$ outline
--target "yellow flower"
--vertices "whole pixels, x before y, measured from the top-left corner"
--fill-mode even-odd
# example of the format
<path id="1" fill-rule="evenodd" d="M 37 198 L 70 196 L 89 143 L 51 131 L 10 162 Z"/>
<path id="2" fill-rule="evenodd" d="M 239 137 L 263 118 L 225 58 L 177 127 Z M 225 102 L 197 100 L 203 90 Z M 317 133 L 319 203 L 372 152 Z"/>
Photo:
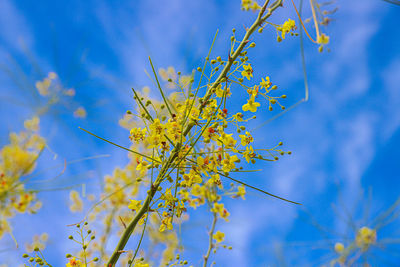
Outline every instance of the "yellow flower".
<path id="1" fill-rule="evenodd" d="M 132 210 L 139 211 L 142 205 L 141 204 L 142 201 L 136 200 L 130 200 L 130 205 L 129 203 L 128 208 Z"/>
<path id="2" fill-rule="evenodd" d="M 254 152 L 254 150 L 252 146 L 247 146 L 246 149 L 247 150 L 242 153 L 242 154 L 244 158 L 245 158 L 248 163 L 251 161 L 249 160 L 253 158 L 257 155 Z"/>
<path id="3" fill-rule="evenodd" d="M 197 167 L 199 168 L 200 172 L 205 174 L 205 175 L 209 176 L 207 172 L 208 171 L 210 170 L 209 162 L 209 158 L 208 157 L 204 158 L 202 156 L 198 156 L 196 162 L 197 160 Z"/>
<path id="4" fill-rule="evenodd" d="M 344 248 L 345 248 L 343 244 L 339 242 L 335 243 L 334 249 L 338 254 L 342 254 L 344 250 Z"/>
<path id="5" fill-rule="evenodd" d="M 362 249 L 364 251 L 366 251 L 369 247 L 371 245 L 376 243 L 377 236 L 376 231 L 375 229 L 371 229 L 367 227 L 363 227 L 359 229 L 357 234 L 356 237 L 356 245 Z"/>
<path id="6" fill-rule="evenodd" d="M 240 197 L 244 200 L 245 199 L 245 195 L 246 191 L 244 186 L 242 185 L 240 186 L 238 186 L 238 192 L 236 193 L 236 197 Z"/>
<path id="7" fill-rule="evenodd" d="M 156 118 L 153 123 L 149 126 L 150 130 L 150 135 L 147 139 L 148 143 L 149 141 L 149 147 L 147 148 L 157 148 L 160 144 L 166 140 L 164 135 L 165 133 L 165 125 L 162 124 L 158 118 Z"/>
<path id="8" fill-rule="evenodd" d="M 80 197 L 78 192 L 74 190 L 73 190 L 71 191 L 70 192 L 70 199 L 72 202 L 72 203 L 69 207 L 70 211 L 73 212 L 81 212 L 83 209 L 83 203 L 81 198 Z"/>
<path id="9" fill-rule="evenodd" d="M 330 40 L 329 36 L 328 36 L 323 33 L 322 34 L 318 36 L 317 41 L 318 44 L 320 44 L 324 45 L 329 43 L 329 38 Z"/>
<path id="10" fill-rule="evenodd" d="M 224 94 L 224 90 L 222 90 L 222 85 L 220 84 L 216 87 L 215 92 L 218 98 L 219 96 L 219 98 L 223 97 Z"/>
<path id="11" fill-rule="evenodd" d="M 216 185 L 221 188 L 222 188 L 222 184 L 220 179 L 220 175 L 218 174 L 212 174 L 210 179 L 206 182 L 211 185 Z"/>
<path id="12" fill-rule="evenodd" d="M 40 121 L 38 117 L 36 116 L 35 116 L 30 120 L 26 120 L 24 121 L 24 125 L 25 129 L 30 130 L 36 132 L 39 130 L 39 121 Z"/>
<path id="13" fill-rule="evenodd" d="M 49 95 L 49 90 L 48 90 L 51 84 L 51 80 L 48 78 L 46 78 L 42 81 L 37 81 L 35 85 L 40 95 L 45 96 Z"/>
<path id="14" fill-rule="evenodd" d="M 168 217 L 164 219 L 163 218 L 162 223 L 159 228 L 159 232 L 164 232 L 166 230 L 172 230 L 173 228 L 172 221 L 172 217 Z"/>
<path id="15" fill-rule="evenodd" d="M 252 11 L 256 11 L 260 9 L 261 8 L 256 1 L 252 0 L 242 0 L 241 5 L 243 10 L 249 11 L 247 10 L 251 9 Z"/>
<path id="16" fill-rule="evenodd" d="M 243 77 L 246 77 L 249 81 L 252 76 L 253 78 L 253 70 L 250 64 L 246 65 L 243 65 L 243 69 L 244 69 L 241 73 Z"/>
<path id="17" fill-rule="evenodd" d="M 73 117 L 81 118 L 85 118 L 87 116 L 87 112 L 86 111 L 83 107 L 80 107 L 76 109 L 73 114 L 75 116 Z"/>
<path id="18" fill-rule="evenodd" d="M 138 170 L 142 176 L 146 174 L 148 170 L 147 167 L 149 163 L 144 160 L 143 159 L 141 156 L 140 158 L 135 161 L 138 163 L 138 164 L 136 168 L 137 172 Z"/>
<path id="19" fill-rule="evenodd" d="M 25 150 L 19 146 L 15 145 L 8 145 L 4 147 L 1 152 L 1 155 L 3 159 L 3 166 L 4 168 L 10 176 L 18 176 L 28 174 L 34 169 L 34 164 L 37 156 L 35 153 L 31 152 Z"/>
<path id="20" fill-rule="evenodd" d="M 219 243 L 223 241 L 224 241 L 225 235 L 223 232 L 218 231 L 213 235 L 213 239 L 216 240 L 217 243 Z"/>
<path id="21" fill-rule="evenodd" d="M 219 141 L 218 144 L 219 145 L 223 144 L 227 147 L 225 148 L 229 148 L 233 149 L 237 141 L 231 136 L 234 134 L 230 134 L 222 133 L 221 138 L 217 141 Z"/>
<path id="22" fill-rule="evenodd" d="M 239 122 L 243 122 L 244 121 L 243 118 L 243 114 L 239 112 L 240 113 L 238 113 L 234 115 L 233 116 L 234 119 Z"/>
<path id="23" fill-rule="evenodd" d="M 138 128 L 132 128 L 130 132 L 130 140 L 137 143 L 144 140 L 146 135 L 147 130 L 146 128 L 142 129 Z"/>
<path id="24" fill-rule="evenodd" d="M 248 101 L 248 103 L 243 105 L 242 108 L 243 111 L 248 111 L 255 112 L 257 111 L 257 107 L 261 106 L 260 105 L 260 103 L 256 102 L 255 103 L 255 98 L 253 95 Z"/>
<path id="25" fill-rule="evenodd" d="M 25 213 L 27 209 L 31 203 L 34 199 L 34 195 L 30 193 L 26 193 L 22 195 L 21 194 L 18 201 L 14 202 L 13 203 L 14 208 L 19 212 L 21 213 Z"/>
<path id="26" fill-rule="evenodd" d="M 183 178 L 183 182 L 182 180 L 181 184 L 184 187 L 191 187 L 193 184 L 197 183 L 198 184 L 202 182 L 202 179 L 192 168 L 189 173 L 184 174 L 182 178 Z"/>
<path id="27" fill-rule="evenodd" d="M 285 39 L 285 35 L 291 31 L 295 30 L 296 28 L 295 21 L 291 19 L 288 19 L 282 26 L 277 28 L 278 31 L 281 31 L 282 39 Z"/>
<path id="28" fill-rule="evenodd" d="M 199 184 L 195 184 L 195 186 L 194 184 L 191 190 L 191 194 L 194 196 L 198 196 L 198 197 L 203 195 L 205 190 L 204 187 L 200 186 Z"/>
<path id="29" fill-rule="evenodd" d="M 231 156 L 227 154 L 226 158 L 222 161 L 222 166 L 223 164 L 222 170 L 225 172 L 229 172 L 233 169 L 235 169 L 235 162 L 239 161 L 238 157 L 235 155 Z"/>
<path id="30" fill-rule="evenodd" d="M 181 143 L 185 142 L 186 138 L 186 137 L 182 135 L 182 125 L 177 121 L 170 119 L 166 125 L 167 135 L 172 141 L 183 142 Z"/>
<path id="31" fill-rule="evenodd" d="M 74 256 L 73 259 L 72 257 L 66 265 L 66 267 L 86 267 L 86 264 L 82 263 L 78 258 L 77 260 Z"/>
<path id="32" fill-rule="evenodd" d="M 224 204 L 222 203 L 214 203 L 213 208 L 212 207 L 211 212 L 218 213 L 220 217 L 226 220 L 227 221 L 228 221 L 227 217 L 231 214 L 224 208 Z"/>
<path id="33" fill-rule="evenodd" d="M 4 233 L 9 232 L 11 232 L 11 229 L 7 221 L 8 220 L 3 219 L 1 220 L 0 221 L 0 240 L 4 234 Z"/>
<path id="34" fill-rule="evenodd" d="M 147 263 L 140 262 L 136 262 L 134 265 L 134 267 L 148 267 L 151 266 Z"/>
<path id="35" fill-rule="evenodd" d="M 57 74 L 55 72 L 51 72 L 48 74 L 48 78 L 52 80 L 57 78 Z"/>
<path id="36" fill-rule="evenodd" d="M 260 86 L 266 89 L 267 90 L 272 84 L 270 81 L 269 75 L 268 77 L 267 75 L 264 81 L 264 79 L 263 77 L 261 83 L 260 81 Z"/>
<path id="37" fill-rule="evenodd" d="M 245 135 L 239 135 L 239 136 L 241 139 L 241 145 L 244 146 L 248 145 L 249 144 L 254 141 L 254 139 L 248 131 L 247 132 L 246 130 Z"/>

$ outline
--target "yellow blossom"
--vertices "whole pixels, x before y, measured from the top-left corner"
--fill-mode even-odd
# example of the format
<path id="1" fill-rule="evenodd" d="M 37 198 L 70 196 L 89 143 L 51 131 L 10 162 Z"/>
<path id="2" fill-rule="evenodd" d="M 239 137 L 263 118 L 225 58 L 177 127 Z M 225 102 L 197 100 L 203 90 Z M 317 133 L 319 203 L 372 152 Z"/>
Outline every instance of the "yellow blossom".
<path id="1" fill-rule="evenodd" d="M 343 244 L 339 242 L 335 243 L 334 249 L 338 254 L 342 254 L 344 250 L 344 248 L 345 248 Z"/>
<path id="2" fill-rule="evenodd" d="M 8 145 L 2 148 L 1 154 L 3 161 L 3 166 L 6 171 L 12 176 L 16 176 L 29 174 L 33 170 L 35 161 L 37 157 L 36 153 L 25 150 L 19 146 L 15 145 Z"/>
<path id="3" fill-rule="evenodd" d="M 136 262 L 134 265 L 134 267 L 149 267 L 150 265 L 148 263 L 140 262 Z"/>
<path id="4" fill-rule="evenodd" d="M 223 232 L 218 231 L 213 235 L 213 239 L 216 240 L 217 243 L 219 243 L 223 241 L 224 241 L 225 235 Z"/>
<path id="5" fill-rule="evenodd" d="M 261 8 L 255 0 L 242 0 L 241 5 L 243 10 L 249 11 L 247 10 L 251 9 L 252 11 L 256 11 L 260 9 Z"/>
<path id="6" fill-rule="evenodd" d="M 138 165 L 137 164 L 136 170 L 139 171 L 142 176 L 146 174 L 148 170 L 147 167 L 149 163 L 146 161 L 142 159 L 144 158 L 140 157 L 137 161 Z"/>
<path id="7" fill-rule="evenodd" d="M 260 103 L 256 102 L 255 101 L 255 97 L 254 96 L 250 97 L 250 98 L 247 103 L 242 106 L 242 110 L 244 111 L 248 111 L 255 112 L 257 111 L 257 107 L 261 106 L 260 105 Z"/>
<path id="8" fill-rule="evenodd" d="M 161 144 L 161 143 L 166 141 L 164 134 L 165 134 L 165 125 L 162 124 L 158 118 L 156 118 L 153 123 L 149 126 L 150 130 L 150 134 L 147 140 L 149 144 L 148 148 L 158 148 Z"/>
<path id="9" fill-rule="evenodd" d="M 245 158 L 248 163 L 249 163 L 251 159 L 255 157 L 256 155 L 252 146 L 247 146 L 246 149 L 247 150 L 242 153 L 242 154 L 244 158 Z"/>
<path id="10" fill-rule="evenodd" d="M 208 176 L 209 176 L 207 172 L 211 169 L 210 168 L 209 164 L 210 162 L 208 157 L 204 158 L 202 156 L 198 156 L 196 162 L 197 160 L 197 166 L 201 172 Z"/>
<path id="11" fill-rule="evenodd" d="M 80 197 L 78 192 L 74 190 L 71 190 L 70 193 L 70 199 L 72 202 L 72 203 L 69 207 L 70 211 L 73 212 L 81 212 L 83 209 L 83 202 L 81 198 Z"/>
<path id="12" fill-rule="evenodd" d="M 272 84 L 270 81 L 269 75 L 268 77 L 267 75 L 264 81 L 264 79 L 263 77 L 261 83 L 260 81 L 260 86 L 266 89 L 267 90 Z"/>
<path id="13" fill-rule="evenodd" d="M 36 132 L 39 130 L 39 123 L 40 121 L 38 117 L 36 116 L 33 117 L 33 118 L 29 120 L 25 120 L 24 123 L 24 125 L 25 129 L 30 130 Z"/>
<path id="14" fill-rule="evenodd" d="M 130 200 L 130 205 L 129 203 L 128 208 L 132 210 L 139 211 L 139 210 L 141 207 L 141 202 L 143 201 L 135 200 Z"/>
<path id="15" fill-rule="evenodd" d="M 217 140 L 219 141 L 218 144 L 221 145 L 221 143 L 225 145 L 226 148 L 234 148 L 235 144 L 236 144 L 237 140 L 232 137 L 233 134 L 230 134 L 222 133 L 221 138 Z"/>
<path id="16" fill-rule="evenodd" d="M 219 216 L 227 221 L 229 220 L 227 219 L 230 214 L 224 207 L 224 204 L 222 203 L 214 203 L 213 208 L 212 207 L 211 212 L 213 212 L 219 214 Z"/>
<path id="17" fill-rule="evenodd" d="M 318 44 L 320 44 L 324 45 L 329 43 L 329 38 L 330 40 L 329 36 L 328 36 L 323 33 L 322 34 L 318 36 L 317 41 Z"/>
<path id="18" fill-rule="evenodd" d="M 235 155 L 231 156 L 227 154 L 225 159 L 223 159 L 222 164 L 222 170 L 225 172 L 229 172 L 233 169 L 235 169 L 235 162 L 238 162 L 239 160 L 237 156 Z"/>
<path id="19" fill-rule="evenodd" d="M 141 129 L 139 128 L 132 128 L 130 132 L 130 137 L 129 137 L 131 141 L 138 143 L 141 141 L 143 141 L 145 138 L 147 130 L 146 128 Z"/>
<path id="20" fill-rule="evenodd" d="M 40 95 L 45 96 L 49 95 L 49 90 L 48 90 L 51 84 L 51 79 L 47 78 L 46 78 L 42 81 L 37 81 L 35 85 Z"/>
<path id="21" fill-rule="evenodd" d="M 34 199 L 34 195 L 30 193 L 26 193 L 21 195 L 20 194 L 19 200 L 15 202 L 13 202 L 13 205 L 16 210 L 21 213 L 25 213 L 27 210 L 27 209 L 31 203 Z"/>
<path id="22" fill-rule="evenodd" d="M 243 118 L 243 114 L 239 112 L 240 113 L 236 113 L 234 116 L 233 114 L 233 117 L 237 122 L 243 122 L 244 121 Z"/>
<path id="23" fill-rule="evenodd" d="M 362 249 L 364 251 L 366 251 L 369 247 L 371 245 L 376 243 L 377 236 L 376 231 L 375 229 L 372 229 L 364 226 L 358 230 L 356 237 L 356 245 Z"/>
<path id="24" fill-rule="evenodd" d="M 8 223 L 7 220 L 3 219 L 1 219 L 0 222 L 0 240 L 4 234 L 4 233 L 9 232 L 11 232 L 11 228 Z"/>
<path id="25" fill-rule="evenodd" d="M 277 30 L 281 32 L 282 38 L 283 39 L 285 39 L 285 35 L 291 31 L 295 30 L 296 28 L 295 21 L 291 19 L 288 19 L 282 26 L 277 28 Z"/>
<path id="26" fill-rule="evenodd" d="M 73 117 L 81 118 L 85 118 L 87 116 L 87 112 L 86 111 L 83 107 L 80 107 L 76 109 L 73 114 L 75 116 Z"/>
<path id="27" fill-rule="evenodd" d="M 245 133 L 245 135 L 239 135 L 239 136 L 241 139 L 241 145 L 244 146 L 248 145 L 249 144 L 254 141 L 253 137 L 251 135 L 247 130 Z"/>
<path id="28" fill-rule="evenodd" d="M 187 173 L 182 176 L 183 180 L 182 179 L 181 185 L 184 187 L 191 187 L 194 183 L 198 183 L 198 184 L 202 182 L 201 176 L 196 173 L 192 168 L 189 173 Z"/>
<path id="29" fill-rule="evenodd" d="M 82 263 L 78 258 L 77 260 L 74 256 L 73 259 L 72 257 L 66 265 L 66 267 L 86 267 L 86 264 Z"/>
<path id="30" fill-rule="evenodd" d="M 244 69 L 241 73 L 243 77 L 246 77 L 249 81 L 252 76 L 253 78 L 253 70 L 250 64 L 246 64 L 248 65 L 243 65 L 243 69 Z"/>
<path id="31" fill-rule="evenodd" d="M 239 185 L 241 186 L 238 186 L 238 192 L 236 193 L 236 197 L 240 197 L 244 200 L 245 199 L 245 195 L 246 191 L 244 186 L 243 185 Z"/>

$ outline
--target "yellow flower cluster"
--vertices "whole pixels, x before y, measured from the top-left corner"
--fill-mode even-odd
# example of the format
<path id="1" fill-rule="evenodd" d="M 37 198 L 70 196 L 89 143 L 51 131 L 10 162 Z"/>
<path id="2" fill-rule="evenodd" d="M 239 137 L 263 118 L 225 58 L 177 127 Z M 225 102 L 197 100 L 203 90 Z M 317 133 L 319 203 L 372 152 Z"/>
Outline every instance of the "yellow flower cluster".
<path id="1" fill-rule="evenodd" d="M 81 212 L 83 209 L 83 202 L 79 194 L 76 190 L 72 190 L 71 192 L 70 190 L 70 199 L 71 203 L 69 207 L 70 211 L 74 213 L 75 212 Z"/>
<path id="2" fill-rule="evenodd" d="M 258 1 L 252 0 L 242 0 L 241 5 L 242 9 L 246 11 L 250 10 L 255 11 L 259 10 L 261 8 L 257 2 Z"/>
<path id="3" fill-rule="evenodd" d="M 86 264 L 82 263 L 78 258 L 77 260 L 74 256 L 73 259 L 72 257 L 66 265 L 66 267 L 86 267 Z"/>
<path id="4" fill-rule="evenodd" d="M 335 243 L 334 247 L 334 251 L 339 255 L 339 257 L 331 261 L 331 265 L 332 264 L 338 263 L 345 266 L 359 257 L 366 253 L 371 246 L 376 244 L 377 240 L 377 235 L 376 230 L 365 226 L 360 228 L 359 228 L 356 234 L 355 240 L 350 244 L 346 247 L 343 243 L 339 242 Z M 353 258 L 352 255 L 356 255 Z"/>
<path id="5" fill-rule="evenodd" d="M 48 73 L 48 77 L 44 78 L 43 81 L 39 81 L 35 84 L 38 91 L 40 95 L 44 96 L 48 96 L 50 94 L 49 89 L 50 86 L 53 80 L 54 80 L 57 78 L 57 74 L 53 72 Z"/>
<path id="6" fill-rule="evenodd" d="M 365 226 L 358 230 L 356 237 L 356 244 L 362 251 L 366 251 L 372 245 L 376 243 L 377 237 L 376 230 L 374 229 L 369 228 Z"/>
<path id="7" fill-rule="evenodd" d="M 19 133 L 10 133 L 10 143 L 4 146 L 0 152 L 0 239 L 5 232 L 10 232 L 11 228 L 8 222 L 10 218 L 14 217 L 16 212 L 21 213 L 34 213 L 41 207 L 41 203 L 36 198 L 36 194 L 29 190 L 25 189 L 24 183 L 21 178 L 30 174 L 35 168 L 37 159 L 45 146 L 45 140 L 38 134 L 40 121 L 38 117 L 35 117 L 24 122 L 25 130 Z"/>

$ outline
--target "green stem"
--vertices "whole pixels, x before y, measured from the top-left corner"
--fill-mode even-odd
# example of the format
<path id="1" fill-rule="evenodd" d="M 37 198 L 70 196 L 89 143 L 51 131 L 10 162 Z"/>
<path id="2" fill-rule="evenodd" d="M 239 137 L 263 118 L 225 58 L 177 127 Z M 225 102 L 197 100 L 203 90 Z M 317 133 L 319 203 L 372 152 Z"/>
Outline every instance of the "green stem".
<path id="1" fill-rule="evenodd" d="M 167 101 L 162 89 L 159 82 L 155 69 L 152 62 L 151 58 L 149 56 L 149 61 L 157 83 L 158 88 L 161 94 L 165 104 L 171 116 L 172 116 L 172 112 Z"/>
<path id="2" fill-rule="evenodd" d="M 217 220 L 217 215 L 214 211 L 213 216 L 213 220 L 211 228 L 209 234 L 209 246 L 206 255 L 204 256 L 204 260 L 203 267 L 206 267 L 208 262 L 209 257 L 213 247 L 214 247 L 213 242 L 213 235 L 214 233 Z"/>

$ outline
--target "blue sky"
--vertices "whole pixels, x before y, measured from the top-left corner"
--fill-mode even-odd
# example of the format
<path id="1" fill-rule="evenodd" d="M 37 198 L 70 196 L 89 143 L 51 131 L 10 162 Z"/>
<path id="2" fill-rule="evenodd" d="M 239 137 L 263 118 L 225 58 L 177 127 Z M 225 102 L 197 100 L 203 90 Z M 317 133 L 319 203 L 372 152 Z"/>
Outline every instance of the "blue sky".
<path id="1" fill-rule="evenodd" d="M 234 247 L 234 251 L 220 251 L 216 257 L 218 267 L 231 261 L 241 266 L 262 266 L 277 264 L 276 244 L 283 243 L 283 253 L 289 266 L 296 264 L 315 266 L 321 258 L 321 254 L 308 253 L 305 257 L 284 246 L 297 241 L 324 241 L 324 237 L 309 222 L 308 212 L 319 222 L 339 232 L 346 232 L 346 223 L 330 208 L 333 202 L 341 209 L 350 208 L 358 202 L 365 206 L 365 201 L 360 201 L 360 192 L 372 190 L 371 210 L 377 212 L 384 210 L 399 197 L 400 91 L 400 37 L 398 26 L 400 7 L 378 0 L 338 1 L 334 5 L 340 8 L 325 31 L 331 36 L 330 52 L 318 53 L 317 48 L 309 41 L 304 42 L 310 88 L 310 100 L 257 130 L 255 134 L 258 145 L 271 146 L 282 140 L 286 149 L 293 151 L 293 156 L 283 158 L 276 163 L 258 164 L 265 171 L 247 178 L 249 183 L 302 203 L 301 208 L 250 191 L 246 201 L 233 201 L 228 203 L 232 215 L 230 224 L 222 223 L 219 228 L 228 233 L 227 242 Z M 147 58 L 149 54 L 158 67 L 173 66 L 183 72 L 189 72 L 200 64 L 207 51 L 216 30 L 220 30 L 213 55 L 225 55 L 231 30 L 235 26 L 239 34 L 243 33 L 243 25 L 249 25 L 255 14 L 242 12 L 239 7 L 240 1 L 108 1 L 70 1 L 66 3 L 45 0 L 40 2 L 0 0 L 0 63 L 16 72 L 13 58 L 32 81 L 43 78 L 34 68 L 26 51 L 33 57 L 44 73 L 56 71 L 66 86 L 76 88 L 75 105 L 84 105 L 88 111 L 88 118 L 82 121 L 72 118 L 69 108 L 61 108 L 44 117 L 42 129 L 59 158 L 55 161 L 50 151 L 44 156 L 43 165 L 55 166 L 64 158 L 68 160 L 100 154 L 110 154 L 110 158 L 71 165 L 63 177 L 48 188 L 84 183 L 95 189 L 99 178 L 127 161 L 125 152 L 96 140 L 76 128 L 82 126 L 125 145 L 129 142 L 126 131 L 115 126 L 123 113 L 133 106 L 130 87 L 140 88 L 151 83 L 143 71 L 149 68 Z M 300 100 L 304 94 L 303 78 L 299 49 L 299 38 L 289 38 L 282 43 L 276 43 L 274 30 L 255 36 L 257 46 L 250 53 L 256 79 L 268 74 L 287 96 L 287 106 Z M 28 231 L 16 232 L 17 239 L 26 240 L 38 229 L 45 231 L 50 226 L 43 223 L 43 218 L 52 220 L 50 257 L 56 266 L 62 266 L 65 251 L 69 246 L 67 239 L 54 234 L 65 231 L 65 226 L 78 218 L 58 211 L 61 204 L 67 210 L 67 191 L 43 193 L 44 207 L 40 215 L 16 219 L 16 228 L 29 222 Z M 4 70 L 0 75 L 1 145 L 5 144 L 8 131 L 20 130 L 23 120 L 34 112 L 35 102 L 17 86 Z M 272 21 L 282 23 L 286 17 L 297 18 L 290 3 L 286 1 L 285 7 L 273 16 Z M 197 229 L 200 243 L 205 241 L 209 219 L 203 214 L 197 218 L 205 227 Z M 400 238 L 398 219 L 386 234 Z M 259 115 L 255 127 L 272 117 L 272 113 L 264 112 Z M 187 254 L 193 258 L 205 253 L 190 249 Z M 0 253 L 0 261 L 13 262 L 6 253 Z M 4 247 L 10 247 L 11 240 L 2 240 Z M 328 238 L 335 240 L 334 233 Z"/>

